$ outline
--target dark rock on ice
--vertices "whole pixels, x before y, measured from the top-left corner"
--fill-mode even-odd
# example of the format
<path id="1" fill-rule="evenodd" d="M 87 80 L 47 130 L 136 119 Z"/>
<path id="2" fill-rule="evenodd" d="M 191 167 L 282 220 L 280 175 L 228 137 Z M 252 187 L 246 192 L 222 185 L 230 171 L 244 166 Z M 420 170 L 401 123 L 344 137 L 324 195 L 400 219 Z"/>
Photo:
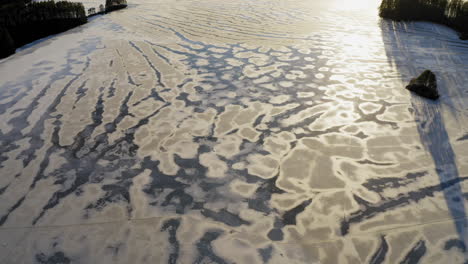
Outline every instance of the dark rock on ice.
<path id="1" fill-rule="evenodd" d="M 425 70 L 421 75 L 416 78 L 413 78 L 410 82 L 405 88 L 423 97 L 435 100 L 439 98 L 439 94 L 437 89 L 437 85 L 436 78 L 435 74 L 429 70 Z"/>

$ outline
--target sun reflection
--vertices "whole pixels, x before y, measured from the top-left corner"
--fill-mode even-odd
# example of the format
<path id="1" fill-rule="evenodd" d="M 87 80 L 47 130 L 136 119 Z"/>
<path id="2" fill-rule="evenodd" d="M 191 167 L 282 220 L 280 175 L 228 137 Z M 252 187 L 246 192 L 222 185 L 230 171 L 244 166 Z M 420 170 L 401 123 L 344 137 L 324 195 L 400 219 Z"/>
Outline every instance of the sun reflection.
<path id="1" fill-rule="evenodd" d="M 354 11 L 359 10 L 365 11 L 363 10 L 376 10 L 381 1 L 382 0 L 334 0 L 335 4 L 338 9 L 345 10 L 350 10 Z"/>

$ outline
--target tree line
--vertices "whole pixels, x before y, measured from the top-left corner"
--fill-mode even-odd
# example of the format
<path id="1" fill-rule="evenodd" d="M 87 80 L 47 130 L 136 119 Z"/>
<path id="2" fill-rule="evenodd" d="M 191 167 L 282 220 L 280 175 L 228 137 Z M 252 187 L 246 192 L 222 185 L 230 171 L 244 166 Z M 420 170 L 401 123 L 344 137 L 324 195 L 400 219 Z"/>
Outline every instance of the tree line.
<path id="1" fill-rule="evenodd" d="M 88 17 L 90 17 L 96 15 L 103 14 L 105 13 L 105 9 L 103 4 L 101 4 L 99 5 L 99 9 L 97 12 L 96 9 L 97 8 L 93 7 L 88 9 Z"/>
<path id="2" fill-rule="evenodd" d="M 443 24 L 453 28 L 459 32 L 462 39 L 468 39 L 468 2 L 461 0 L 383 0 L 379 8 L 379 13 L 381 17 L 401 21 L 428 21 Z"/>
<path id="3" fill-rule="evenodd" d="M 87 22 L 86 12 L 82 3 L 78 3 L 63 1 L 56 2 L 52 1 L 34 2 L 19 0 L 0 0 L 0 59 L 13 54 L 16 48 L 33 41 L 49 35 L 59 33 Z"/>
<path id="4" fill-rule="evenodd" d="M 106 12 L 110 12 L 127 7 L 127 4 L 126 0 L 106 0 Z"/>

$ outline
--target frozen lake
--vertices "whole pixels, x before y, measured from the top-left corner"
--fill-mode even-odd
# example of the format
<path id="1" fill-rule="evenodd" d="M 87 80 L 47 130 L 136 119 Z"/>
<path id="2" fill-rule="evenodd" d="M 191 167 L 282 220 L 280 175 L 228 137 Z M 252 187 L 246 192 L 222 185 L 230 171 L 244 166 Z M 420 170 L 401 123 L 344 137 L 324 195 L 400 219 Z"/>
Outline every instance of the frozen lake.
<path id="1" fill-rule="evenodd" d="M 467 260 L 468 130 L 468 43 L 458 40 L 457 34 L 448 28 L 427 23 L 395 23 L 380 20 L 377 15 L 378 0 L 320 0 L 231 0 L 137 0 L 129 2 L 128 8 L 91 19 L 87 24 L 28 46 L 0 63 L 0 263 L 463 263 Z M 434 102 L 412 95 L 404 88 L 408 81 L 425 69 L 431 69 L 437 76 L 441 98 Z"/>

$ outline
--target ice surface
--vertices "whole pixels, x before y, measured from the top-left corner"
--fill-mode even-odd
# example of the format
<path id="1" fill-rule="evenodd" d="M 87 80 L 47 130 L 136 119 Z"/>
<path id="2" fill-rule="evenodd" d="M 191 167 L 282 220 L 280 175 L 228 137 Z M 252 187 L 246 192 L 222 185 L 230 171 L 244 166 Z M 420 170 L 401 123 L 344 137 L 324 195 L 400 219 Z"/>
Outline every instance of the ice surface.
<path id="1" fill-rule="evenodd" d="M 130 1 L 126 9 L 93 18 L 87 24 L 28 46 L 0 62 L 0 251 L 4 263 L 288 263 L 463 263 L 466 250 L 466 209 L 468 169 L 468 43 L 459 40 L 456 33 L 447 28 L 427 23 L 395 23 L 377 18 L 377 1 L 344 1 L 236 0 L 230 1 L 208 0 L 148 1 Z M 436 103 L 414 96 L 403 87 L 425 68 L 436 73 L 441 97 Z"/>

